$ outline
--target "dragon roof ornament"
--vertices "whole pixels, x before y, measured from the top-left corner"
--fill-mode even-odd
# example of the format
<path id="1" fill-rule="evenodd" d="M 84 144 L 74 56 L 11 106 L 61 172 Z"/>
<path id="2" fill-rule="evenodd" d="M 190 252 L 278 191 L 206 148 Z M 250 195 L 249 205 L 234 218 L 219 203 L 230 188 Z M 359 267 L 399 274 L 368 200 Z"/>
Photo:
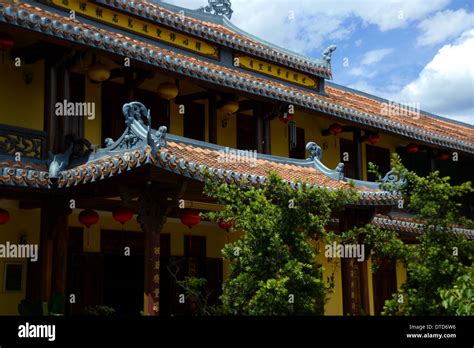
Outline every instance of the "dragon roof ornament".
<path id="1" fill-rule="evenodd" d="M 208 0 L 208 5 L 204 7 L 200 8 L 201 11 L 214 14 L 214 15 L 225 16 L 229 19 L 231 18 L 233 11 L 231 7 L 231 3 L 230 0 Z"/>

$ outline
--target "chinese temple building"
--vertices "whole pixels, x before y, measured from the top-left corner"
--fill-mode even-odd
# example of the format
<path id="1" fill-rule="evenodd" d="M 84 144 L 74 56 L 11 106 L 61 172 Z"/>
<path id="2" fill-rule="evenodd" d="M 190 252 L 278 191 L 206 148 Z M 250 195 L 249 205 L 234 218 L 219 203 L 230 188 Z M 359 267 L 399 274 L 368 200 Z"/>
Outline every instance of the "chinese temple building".
<path id="1" fill-rule="evenodd" d="M 368 169 L 369 161 L 378 165 L 386 181 L 402 180 L 390 171 L 390 155 L 398 152 L 407 167 L 423 176 L 436 169 L 457 183 L 474 179 L 474 127 L 332 83 L 331 58 L 336 46 L 327 47 L 318 59 L 308 58 L 264 41 L 234 26 L 229 20 L 233 12 L 228 1 L 211 0 L 205 8 L 190 10 L 156 1 L 100 0 L 0 1 L 0 237 L 0 245 L 39 245 L 38 260 L 19 258 L 12 254 L 0 258 L 0 315 L 17 315 L 21 299 L 50 302 L 55 292 L 66 295 L 66 314 L 83 314 L 87 307 L 102 305 L 114 308 L 121 315 L 175 315 L 193 312 L 190 304 L 180 300 L 181 291 L 175 281 L 185 276 L 206 277 L 214 304 L 230 266 L 222 259 L 221 248 L 245 233 L 208 221 L 200 221 L 198 213 L 223 209 L 202 192 L 206 171 L 220 181 L 259 188 L 270 171 L 276 172 L 293 187 L 304 183 L 342 191 L 354 182 L 359 202 L 332 219 L 330 228 L 341 231 L 369 223 L 399 232 L 401 239 L 411 244 L 421 228 L 403 209 L 401 192 L 383 190 Z M 325 315 L 379 315 L 385 302 L 407 278 L 404 264 L 384 262 L 376 273 L 371 273 L 372 260 L 327 260 L 322 252 L 316 261 L 324 266 L 323 279 L 334 283 L 334 290 L 325 307 Z M 466 216 L 474 215 L 474 199 L 464 203 Z M 474 231 L 459 228 L 470 239 Z"/>

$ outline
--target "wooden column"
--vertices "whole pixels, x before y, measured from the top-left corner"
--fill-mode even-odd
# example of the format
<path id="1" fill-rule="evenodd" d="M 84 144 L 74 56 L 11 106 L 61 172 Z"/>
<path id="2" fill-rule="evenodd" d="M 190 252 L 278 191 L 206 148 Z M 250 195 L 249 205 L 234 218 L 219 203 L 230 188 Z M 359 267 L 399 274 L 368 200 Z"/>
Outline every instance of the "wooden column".
<path id="1" fill-rule="evenodd" d="M 343 308 L 343 315 L 354 315 L 354 310 L 353 305 L 354 301 L 353 296 L 354 292 L 353 285 L 353 278 L 352 274 L 353 270 L 352 265 L 352 259 L 342 258 L 341 261 L 342 292 Z M 349 229 L 349 222 L 347 218 L 341 216 L 340 221 L 340 230 L 341 232 L 345 231 Z"/>
<path id="2" fill-rule="evenodd" d="M 209 143 L 217 144 L 217 103 L 216 96 L 214 93 L 210 93 L 208 100 L 209 116 Z"/>
<path id="3" fill-rule="evenodd" d="M 355 177 L 354 179 L 362 180 L 363 173 L 362 152 L 362 146 L 361 133 L 360 129 L 357 129 L 353 131 L 353 138 L 354 150 L 355 162 L 354 160 L 355 166 Z"/>
<path id="4" fill-rule="evenodd" d="M 48 148 L 56 153 L 60 152 L 59 145 L 57 141 L 58 135 L 55 112 L 55 104 L 57 101 L 57 73 L 55 63 L 51 58 L 45 59 L 45 64 L 44 71 L 45 69 L 44 89 L 45 93 L 44 114 L 44 129 L 48 134 Z"/>
<path id="5" fill-rule="evenodd" d="M 266 154 L 271 154 L 271 119 L 270 112 L 268 111 L 264 108 L 263 112 L 265 116 L 264 115 L 263 122 L 263 153 Z"/>
<path id="6" fill-rule="evenodd" d="M 145 235 L 145 260 L 144 309 L 145 315 L 158 315 L 160 310 L 160 258 L 161 254 L 160 245 L 160 234 L 168 216 L 178 200 L 182 197 L 186 189 L 186 181 L 179 181 L 175 188 L 165 190 L 156 183 L 148 182 L 139 195 L 138 208 L 138 221 Z M 175 203 L 170 204 L 170 201 Z"/>
<path id="7" fill-rule="evenodd" d="M 126 102 L 130 102 L 134 101 L 135 84 L 133 72 L 134 71 L 129 68 L 125 68 L 124 71 L 125 71 L 124 76 L 124 80 L 125 94 Z"/>
<path id="8" fill-rule="evenodd" d="M 53 232 L 53 282 L 52 287 L 53 293 L 56 292 L 60 293 L 66 296 L 67 278 L 68 243 L 68 215 L 72 212 L 68 207 L 68 202 L 64 201 L 58 205 L 56 210 L 59 214 L 55 219 L 55 224 Z"/>
<path id="9" fill-rule="evenodd" d="M 138 214 L 138 221 L 145 235 L 145 260 L 144 309 L 145 315 L 159 315 L 160 285 L 160 233 L 166 221 L 166 217 L 170 208 L 158 198 L 162 196 L 156 186 L 149 182 L 146 187 L 141 193 L 139 197 Z"/>
<path id="10" fill-rule="evenodd" d="M 257 129 L 257 149 L 258 153 L 264 153 L 264 145 L 265 141 L 264 140 L 265 136 L 264 131 L 264 119 L 262 109 L 262 105 L 258 104 L 255 108 L 253 112 L 253 117 L 256 117 Z"/>
<path id="11" fill-rule="evenodd" d="M 69 212 L 65 201 L 63 203 L 47 201 L 42 203 L 41 212 L 40 241 L 39 252 L 40 256 L 39 260 L 40 264 L 40 280 L 41 278 L 40 292 L 42 301 L 50 302 L 52 293 L 57 291 L 65 295 L 66 285 L 67 255 L 67 216 Z"/>
<path id="12" fill-rule="evenodd" d="M 368 264 L 366 258 L 369 254 L 367 250 L 366 251 L 364 261 L 360 262 L 354 259 L 342 258 L 341 261 L 341 267 L 343 294 L 343 315 L 360 315 L 362 310 L 363 310 L 366 315 L 370 315 L 370 305 L 368 287 Z M 368 223 L 371 219 L 374 213 L 372 209 L 359 210 L 347 209 L 343 217 L 340 217 L 340 231 L 346 231 L 355 227 L 359 227 Z M 355 297 L 356 293 L 360 293 L 360 308 L 356 308 L 355 303 Z M 359 278 L 359 283 L 356 285 L 354 274 L 358 270 Z M 360 238 L 357 243 L 362 244 L 365 242 Z"/>

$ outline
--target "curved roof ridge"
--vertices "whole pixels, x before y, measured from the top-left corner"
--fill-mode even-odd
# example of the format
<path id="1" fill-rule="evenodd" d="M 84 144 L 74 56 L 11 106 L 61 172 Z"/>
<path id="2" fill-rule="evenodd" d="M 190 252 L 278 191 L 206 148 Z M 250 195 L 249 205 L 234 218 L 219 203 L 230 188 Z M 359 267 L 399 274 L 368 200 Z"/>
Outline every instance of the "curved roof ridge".
<path id="1" fill-rule="evenodd" d="M 77 20 L 72 20 L 38 7 L 27 4 L 9 4 L 0 2 L 0 22 L 4 22 L 48 35 L 83 44 L 116 54 L 130 57 L 151 65 L 160 67 L 179 74 L 242 91 L 294 104 L 310 110 L 323 112 L 332 116 L 337 120 L 353 122 L 410 138 L 419 141 L 469 153 L 474 153 L 474 145 L 472 129 L 442 121 L 430 122 L 427 116 L 417 120 L 401 115 L 381 116 L 380 102 L 373 99 L 361 97 L 354 93 L 328 86 L 325 95 L 313 93 L 299 88 L 270 80 L 264 77 L 256 77 L 247 73 L 172 51 L 135 38 L 120 34 Z"/>
<path id="2" fill-rule="evenodd" d="M 263 44 L 274 48 L 285 53 L 295 56 L 303 60 L 306 60 L 310 62 L 322 65 L 327 67 L 326 62 L 320 58 L 309 57 L 298 52 L 292 51 L 265 40 L 252 34 L 251 34 L 232 23 L 231 21 L 224 17 L 223 20 L 223 24 L 232 30 L 237 32 L 242 35 L 250 38 Z"/>
<path id="3" fill-rule="evenodd" d="M 244 52 L 312 74 L 325 78 L 332 78 L 331 66 L 323 60 L 310 59 L 298 53 L 281 48 L 245 32 L 220 16 L 203 12 L 198 9 L 189 9 L 163 2 L 159 2 L 150 0 L 142 1 L 123 0 L 116 2 L 109 0 L 97 0 L 97 4 L 111 6 L 138 16 L 144 17 L 173 28 L 196 35 L 203 38 Z M 168 16 L 163 15 L 164 11 Z M 204 31 L 202 26 L 206 27 Z"/>
<path id="4" fill-rule="evenodd" d="M 338 84 L 333 81 L 326 81 L 326 86 L 347 91 L 352 92 L 364 97 L 382 102 L 395 103 L 399 104 L 402 106 L 406 106 L 404 102 L 400 102 L 382 97 L 377 96 L 373 94 L 359 90 L 349 87 Z M 470 124 L 468 123 L 456 120 L 443 116 L 439 115 L 420 109 L 419 111 L 425 116 L 432 117 L 447 122 L 474 129 L 474 124 Z"/>
<path id="5" fill-rule="evenodd" d="M 283 52 L 297 57 L 303 60 L 307 60 L 307 61 L 325 66 L 326 62 L 319 58 L 315 58 L 307 56 L 298 52 L 292 51 L 265 40 L 246 31 L 231 22 L 231 20 L 224 16 L 208 13 L 200 10 L 200 8 L 196 9 L 190 9 L 162 1 L 152 0 L 147 0 L 145 1 L 155 5 L 167 8 L 171 10 L 179 11 L 181 10 L 188 14 L 190 14 L 196 19 L 209 21 L 218 24 L 226 26 L 227 28 L 253 40 Z"/>

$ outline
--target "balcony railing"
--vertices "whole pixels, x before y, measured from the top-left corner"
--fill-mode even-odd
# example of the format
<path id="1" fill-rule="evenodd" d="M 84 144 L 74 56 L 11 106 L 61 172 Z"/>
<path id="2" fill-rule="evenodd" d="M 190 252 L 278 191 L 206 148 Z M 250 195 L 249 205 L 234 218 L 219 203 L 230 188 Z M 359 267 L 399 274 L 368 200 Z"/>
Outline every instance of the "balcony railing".
<path id="1" fill-rule="evenodd" d="M 47 133 L 42 131 L 0 124 L 0 154 L 13 155 L 19 153 L 21 156 L 36 159 L 44 159 L 47 154 Z"/>

